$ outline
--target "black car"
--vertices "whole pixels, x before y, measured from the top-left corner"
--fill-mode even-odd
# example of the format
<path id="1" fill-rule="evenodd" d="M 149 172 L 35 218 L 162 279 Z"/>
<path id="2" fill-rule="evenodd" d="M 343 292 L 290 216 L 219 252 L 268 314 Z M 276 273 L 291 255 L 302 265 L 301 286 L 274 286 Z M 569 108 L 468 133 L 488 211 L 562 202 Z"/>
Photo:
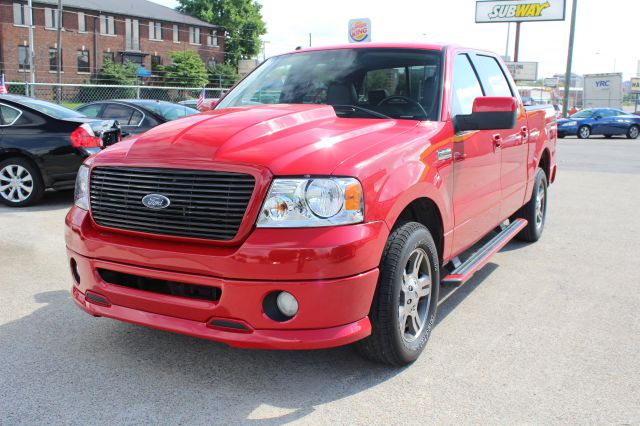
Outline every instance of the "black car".
<path id="1" fill-rule="evenodd" d="M 127 100 L 111 100 L 99 101 L 85 104 L 77 108 L 78 111 L 89 117 L 118 120 L 121 126 L 124 136 L 140 134 L 154 127 L 169 121 L 189 115 L 198 114 L 197 110 L 184 105 L 176 104 L 164 101 L 129 99 Z"/>
<path id="2" fill-rule="evenodd" d="M 121 139 L 121 133 L 118 123 L 113 120 L 98 120 L 89 118 L 73 110 L 52 103 L 23 96 L 7 95 L 0 95 L 0 202 L 9 206 L 19 207 L 33 204 L 41 198 L 46 188 L 61 189 L 73 188 L 77 172 L 84 159 L 106 146 L 113 144 Z"/>

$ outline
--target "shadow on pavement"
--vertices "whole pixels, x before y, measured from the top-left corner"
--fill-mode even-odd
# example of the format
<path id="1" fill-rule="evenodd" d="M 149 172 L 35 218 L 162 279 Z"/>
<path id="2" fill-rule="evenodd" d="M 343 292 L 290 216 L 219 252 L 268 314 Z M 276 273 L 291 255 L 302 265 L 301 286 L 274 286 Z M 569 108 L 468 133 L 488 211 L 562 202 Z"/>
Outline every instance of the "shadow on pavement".
<path id="1" fill-rule="evenodd" d="M 73 190 L 64 190 L 62 191 L 46 191 L 41 200 L 36 204 L 32 206 L 17 208 L 7 207 L 3 205 L 0 205 L 0 212 L 8 212 L 15 213 L 39 211 L 51 211 L 65 209 L 70 209 L 73 203 L 74 194 Z"/>
<path id="2" fill-rule="evenodd" d="M 229 424 L 252 423 L 274 425 L 301 419 L 314 411 L 316 406 L 349 397 L 393 378 L 404 370 L 366 362 L 348 347 L 314 351 L 266 351 L 233 349 L 222 344 L 164 332 L 107 319 L 88 316 L 74 305 L 67 290 L 35 294 L 35 301 L 42 306 L 21 319 L 0 326 L 0 377 L 6 384 L 0 388 L 0 417 L 9 424 L 38 422 L 67 423 L 188 423 Z M 441 290 L 438 324 L 457 308 L 498 266 L 489 263 L 465 284 L 457 287 L 443 286 Z"/>

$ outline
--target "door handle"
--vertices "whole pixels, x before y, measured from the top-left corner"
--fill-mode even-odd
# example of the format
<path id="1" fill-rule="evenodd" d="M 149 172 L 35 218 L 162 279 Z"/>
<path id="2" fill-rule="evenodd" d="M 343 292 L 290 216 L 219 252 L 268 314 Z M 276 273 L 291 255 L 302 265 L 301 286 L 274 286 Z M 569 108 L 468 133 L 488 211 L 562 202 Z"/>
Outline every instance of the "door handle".
<path id="1" fill-rule="evenodd" d="M 494 143 L 495 147 L 500 147 L 502 144 L 502 138 L 500 134 L 494 134 L 492 138 Z"/>

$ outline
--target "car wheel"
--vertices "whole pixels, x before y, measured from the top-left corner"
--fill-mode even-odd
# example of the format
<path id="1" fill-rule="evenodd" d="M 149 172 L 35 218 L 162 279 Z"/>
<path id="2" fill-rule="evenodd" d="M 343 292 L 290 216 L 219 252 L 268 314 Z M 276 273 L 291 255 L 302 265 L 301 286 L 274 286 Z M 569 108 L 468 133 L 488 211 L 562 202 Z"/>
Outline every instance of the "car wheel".
<path id="1" fill-rule="evenodd" d="M 23 158 L 17 157 L 13 157 L 0 162 L 0 202 L 11 207 L 22 207 L 34 204 L 41 198 L 44 192 L 44 186 L 42 178 L 38 169 L 34 164 Z"/>
<path id="2" fill-rule="evenodd" d="M 369 317 L 372 324 L 372 335 L 356 343 L 356 349 L 364 356 L 377 362 L 399 366 L 408 364 L 416 360 L 426 345 L 435 322 L 438 299 L 440 278 L 439 273 L 439 259 L 434 241 L 429 231 L 424 225 L 414 222 L 407 222 L 396 228 L 388 238 L 383 254 L 380 266 L 380 274 Z"/>
<path id="3" fill-rule="evenodd" d="M 527 226 L 515 237 L 522 241 L 531 242 L 538 241 L 542 234 L 546 220 L 548 187 L 546 173 L 539 167 L 536 172 L 535 184 L 530 201 L 521 208 L 512 218 L 525 218 L 528 222 Z"/>
<path id="4" fill-rule="evenodd" d="M 628 129 L 627 136 L 627 138 L 632 139 L 637 139 L 640 134 L 640 129 L 638 126 L 634 125 Z"/>
<path id="5" fill-rule="evenodd" d="M 591 133 L 591 131 L 589 127 L 587 126 L 581 126 L 578 130 L 577 136 L 581 139 L 587 139 L 590 137 Z"/>

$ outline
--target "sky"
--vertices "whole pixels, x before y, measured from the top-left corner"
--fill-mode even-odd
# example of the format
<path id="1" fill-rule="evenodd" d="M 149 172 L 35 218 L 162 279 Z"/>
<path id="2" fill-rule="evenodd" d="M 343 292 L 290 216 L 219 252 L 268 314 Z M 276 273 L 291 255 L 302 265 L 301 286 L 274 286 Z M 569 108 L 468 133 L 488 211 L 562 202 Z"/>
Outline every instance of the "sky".
<path id="1" fill-rule="evenodd" d="M 504 55 L 506 50 L 508 23 L 475 24 L 475 0 L 397 0 L 393 1 L 367 0 L 258 0 L 263 7 L 262 12 L 268 31 L 264 36 L 267 57 L 291 51 L 297 46 L 308 46 L 310 32 L 313 46 L 333 45 L 347 43 L 348 20 L 354 18 L 370 18 L 372 42 L 435 42 L 452 43 L 489 50 Z M 625 80 L 637 75 L 640 58 L 640 25 L 637 20 L 640 15 L 640 0 L 578 0 L 573 71 L 579 74 L 623 72 Z M 559 22 L 535 22 L 521 24 L 520 61 L 539 62 L 538 77 L 542 78 L 565 72 L 569 37 L 572 0 L 567 0 L 566 20 Z M 512 23 L 508 55 L 513 57 L 516 25 Z M 152 0 L 174 8 L 178 3 L 174 0 Z"/>

